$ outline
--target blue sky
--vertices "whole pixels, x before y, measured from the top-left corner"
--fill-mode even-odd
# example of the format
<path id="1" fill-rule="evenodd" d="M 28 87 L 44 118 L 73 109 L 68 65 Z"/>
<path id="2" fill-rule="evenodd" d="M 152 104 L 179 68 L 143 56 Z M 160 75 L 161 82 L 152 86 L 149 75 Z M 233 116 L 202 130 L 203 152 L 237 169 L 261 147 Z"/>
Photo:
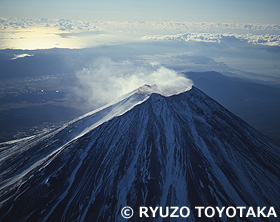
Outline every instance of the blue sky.
<path id="1" fill-rule="evenodd" d="M 7 17 L 26 17 L 39 18 L 43 17 L 50 18 L 64 18 L 77 19 L 100 20 L 111 20 L 152 21 L 182 21 L 205 22 L 222 22 L 255 23 L 259 23 L 280 24 L 280 0 L 143 0 L 139 1 L 129 0 L 79 0 L 50 0 L 46 1 L 38 0 L 0 0 L 0 16 Z"/>

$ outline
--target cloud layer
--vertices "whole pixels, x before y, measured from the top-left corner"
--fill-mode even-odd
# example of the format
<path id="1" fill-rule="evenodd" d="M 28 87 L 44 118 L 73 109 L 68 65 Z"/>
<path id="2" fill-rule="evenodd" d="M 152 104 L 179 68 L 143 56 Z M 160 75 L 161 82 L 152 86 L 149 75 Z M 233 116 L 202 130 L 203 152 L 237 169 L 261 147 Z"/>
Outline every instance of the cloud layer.
<path id="1" fill-rule="evenodd" d="M 224 33 L 224 34 L 202 33 L 186 33 L 188 34 L 167 35 L 158 35 L 146 36 L 142 38 L 145 40 L 159 40 L 180 41 L 184 41 L 205 42 L 211 42 L 220 43 L 228 38 L 234 38 L 242 41 L 246 41 L 255 45 L 279 46 L 280 46 L 280 35 L 272 35 L 266 34 L 262 35 L 242 34 Z"/>
<path id="2" fill-rule="evenodd" d="M 131 42 L 145 40 L 178 40 L 208 42 L 219 42 L 227 37 L 233 37 L 257 45 L 280 46 L 280 25 L 271 24 L 250 24 L 228 23 L 192 22 L 145 22 L 113 21 L 81 21 L 66 19 L 49 19 L 43 18 L 39 19 L 23 18 L 0 18 L 0 48 L 26 49 L 55 48 L 53 47 L 64 48 L 84 48 L 107 44 L 119 44 L 125 42 Z"/>
<path id="3" fill-rule="evenodd" d="M 217 33 L 224 32 L 245 33 L 265 34 L 267 33 L 271 34 L 275 34 L 279 33 L 280 29 L 280 25 L 274 24 L 253 24 L 231 23 L 224 23 L 202 22 L 174 22 L 170 21 L 162 22 L 163 21 L 150 22 L 146 21 L 144 22 L 116 21 L 104 21 L 100 20 L 96 21 L 83 21 L 67 19 L 51 19 L 43 18 L 39 19 L 27 18 L 0 18 L 0 30 L 8 30 L 29 29 L 33 27 L 54 27 L 60 30 L 65 31 L 86 31 L 109 30 L 118 30 L 121 32 L 127 30 L 136 31 L 151 30 L 155 31 L 164 30 L 169 32 L 173 30 L 173 31 L 178 33 L 183 32 L 200 32 Z"/>

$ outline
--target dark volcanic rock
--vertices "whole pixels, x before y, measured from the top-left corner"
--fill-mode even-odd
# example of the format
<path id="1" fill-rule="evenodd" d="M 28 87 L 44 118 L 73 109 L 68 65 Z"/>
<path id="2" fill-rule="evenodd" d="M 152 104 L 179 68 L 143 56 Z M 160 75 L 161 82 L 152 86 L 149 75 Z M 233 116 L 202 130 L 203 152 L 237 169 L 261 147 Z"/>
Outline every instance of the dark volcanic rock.
<path id="1" fill-rule="evenodd" d="M 190 91 L 168 97 L 157 94 L 134 93 L 118 103 L 74 121 L 59 130 L 13 143 L 2 144 L 0 152 L 0 209 L 1 221 L 123 221 L 120 211 L 125 206 L 131 206 L 136 214 L 130 221 L 162 221 L 162 218 L 137 218 L 139 206 L 188 206 L 192 212 L 188 218 L 172 218 L 176 221 L 227 221 L 227 218 L 219 218 L 218 214 L 213 218 L 198 218 L 194 210 L 194 206 L 274 206 L 279 215 L 280 171 L 280 158 L 278 146 L 196 88 L 194 86 Z M 233 221 L 261 221 L 261 218 L 232 218 Z"/>

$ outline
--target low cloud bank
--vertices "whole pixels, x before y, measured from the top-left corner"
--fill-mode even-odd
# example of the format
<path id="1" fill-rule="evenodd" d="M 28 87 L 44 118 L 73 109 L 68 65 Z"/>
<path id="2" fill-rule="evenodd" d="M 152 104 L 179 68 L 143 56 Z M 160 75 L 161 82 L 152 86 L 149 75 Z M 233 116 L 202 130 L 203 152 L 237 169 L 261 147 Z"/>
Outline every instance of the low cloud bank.
<path id="1" fill-rule="evenodd" d="M 141 39 L 146 40 L 159 40 L 180 41 L 186 41 L 186 42 L 190 41 L 199 42 L 216 43 L 220 43 L 225 40 L 231 38 L 237 39 L 241 41 L 245 41 L 252 44 L 257 45 L 276 46 L 280 46 L 280 35 L 275 35 L 265 34 L 261 35 L 243 34 L 225 33 L 221 34 L 213 33 L 186 33 L 188 34 L 166 35 L 159 35 L 145 36 Z"/>
<path id="2" fill-rule="evenodd" d="M 132 61 L 126 61 L 116 62 L 108 58 L 98 58 L 89 68 L 85 68 L 76 74 L 77 81 L 77 85 L 75 89 L 76 94 L 82 99 L 87 101 L 91 107 L 95 107 L 103 105 L 146 84 L 151 85 L 156 85 L 160 93 L 166 96 L 179 93 L 190 89 L 192 85 L 192 81 L 172 70 L 162 66 L 158 63 L 139 63 Z"/>
<path id="3" fill-rule="evenodd" d="M 32 54 L 20 54 L 18 55 L 14 55 L 14 57 L 9 60 L 15 60 L 21 58 L 35 56 Z"/>

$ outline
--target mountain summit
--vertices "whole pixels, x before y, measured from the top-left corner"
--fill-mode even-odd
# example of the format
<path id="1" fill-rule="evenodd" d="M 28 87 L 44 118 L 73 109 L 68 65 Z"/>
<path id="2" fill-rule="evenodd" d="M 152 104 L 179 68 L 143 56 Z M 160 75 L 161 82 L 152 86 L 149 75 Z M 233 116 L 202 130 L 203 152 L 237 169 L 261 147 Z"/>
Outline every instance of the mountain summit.
<path id="1" fill-rule="evenodd" d="M 275 144 L 195 87 L 188 91 L 168 97 L 155 93 L 156 89 L 149 86 L 144 86 L 116 102 L 75 120 L 58 130 L 16 142 L 1 144 L 0 157 L 0 221 L 124 221 L 120 210 L 125 206 L 131 206 L 137 212 L 138 206 L 187 206 L 193 211 L 196 206 L 274 206 L 279 215 L 280 167 L 280 147 Z M 134 221 L 162 221 L 162 218 L 135 218 Z M 227 218 L 219 218 L 217 214 L 214 218 L 207 218 L 207 221 L 227 221 Z M 197 215 L 192 214 L 183 221 L 198 221 Z M 261 218 L 238 218 L 242 221 L 262 221 Z M 233 222 L 239 219 L 232 218 Z"/>

